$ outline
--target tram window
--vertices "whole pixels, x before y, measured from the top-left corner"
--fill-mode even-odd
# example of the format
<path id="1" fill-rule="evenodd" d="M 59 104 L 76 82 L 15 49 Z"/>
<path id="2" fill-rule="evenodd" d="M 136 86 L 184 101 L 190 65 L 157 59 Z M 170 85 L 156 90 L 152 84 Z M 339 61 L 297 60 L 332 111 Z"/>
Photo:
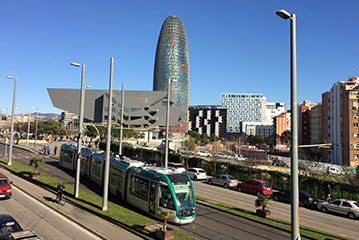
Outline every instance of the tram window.
<path id="1" fill-rule="evenodd" d="M 64 150 L 61 152 L 61 158 L 62 158 L 64 162 L 71 163 L 72 163 L 72 159 L 73 153 L 72 151 Z"/>
<path id="2" fill-rule="evenodd" d="M 136 176 L 132 175 L 130 181 L 131 181 L 130 186 L 130 194 L 140 198 L 147 201 L 148 195 L 149 184 L 149 180 L 144 179 Z"/>
<path id="3" fill-rule="evenodd" d="M 174 201 L 171 194 L 169 189 L 168 186 L 166 186 L 162 185 L 161 188 L 160 195 L 160 199 L 159 204 L 162 208 L 163 207 L 170 209 L 175 210 Z"/>
<path id="4" fill-rule="evenodd" d="M 96 160 L 96 158 L 93 162 L 93 165 L 91 169 L 91 173 L 96 176 L 99 177 L 100 177 L 101 171 L 101 162 L 100 160 Z"/>

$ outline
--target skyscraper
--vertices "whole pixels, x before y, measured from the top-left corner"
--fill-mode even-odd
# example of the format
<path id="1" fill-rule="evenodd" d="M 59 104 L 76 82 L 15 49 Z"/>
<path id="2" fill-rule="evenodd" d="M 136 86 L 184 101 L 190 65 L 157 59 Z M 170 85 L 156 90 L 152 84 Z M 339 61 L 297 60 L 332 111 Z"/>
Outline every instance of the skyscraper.
<path id="1" fill-rule="evenodd" d="M 172 128 L 171 131 L 185 132 L 188 112 L 188 102 L 189 80 L 189 62 L 188 49 L 185 31 L 181 20 L 176 16 L 169 16 L 163 23 L 157 45 L 155 63 L 154 72 L 153 91 L 168 91 L 168 79 L 174 79 L 178 82 L 171 82 L 171 90 L 176 96 L 175 105 L 183 109 L 183 115 L 181 121 L 181 127 L 176 129 Z"/>

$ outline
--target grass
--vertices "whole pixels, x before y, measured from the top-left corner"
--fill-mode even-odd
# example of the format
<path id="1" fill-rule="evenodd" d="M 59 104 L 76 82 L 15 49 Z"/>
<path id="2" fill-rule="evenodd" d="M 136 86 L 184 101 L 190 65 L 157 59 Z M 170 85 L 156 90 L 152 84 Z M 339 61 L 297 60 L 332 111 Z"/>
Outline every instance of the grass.
<path id="1" fill-rule="evenodd" d="M 158 222 L 155 220 L 116 204 L 109 202 L 107 211 L 102 211 L 102 198 L 93 194 L 80 190 L 79 191 L 79 198 L 73 198 L 74 186 L 65 183 L 65 188 L 64 192 L 66 199 L 76 204 L 80 207 L 103 218 L 121 226 L 126 229 L 146 239 L 155 239 L 155 232 L 150 232 L 144 228 L 145 225 Z M 12 165 L 8 166 L 6 159 L 0 159 L 0 166 L 9 170 L 21 177 L 55 193 L 56 191 L 59 180 L 43 173 L 41 173 L 40 177 L 36 179 L 32 179 L 33 168 L 14 161 L 12 161 Z M 175 230 L 175 239 L 191 240 L 196 239 Z"/>
<path id="2" fill-rule="evenodd" d="M 257 216 L 254 212 L 229 205 L 226 204 L 213 202 L 212 200 L 196 196 L 196 201 L 200 201 L 213 208 L 228 212 L 241 217 L 261 223 L 265 224 L 269 226 L 289 232 L 291 232 L 291 223 L 280 219 L 272 218 L 268 218 L 268 219 Z M 351 240 L 348 238 L 333 234 L 303 226 L 300 226 L 300 233 L 302 237 L 305 237 L 318 240 Z"/>

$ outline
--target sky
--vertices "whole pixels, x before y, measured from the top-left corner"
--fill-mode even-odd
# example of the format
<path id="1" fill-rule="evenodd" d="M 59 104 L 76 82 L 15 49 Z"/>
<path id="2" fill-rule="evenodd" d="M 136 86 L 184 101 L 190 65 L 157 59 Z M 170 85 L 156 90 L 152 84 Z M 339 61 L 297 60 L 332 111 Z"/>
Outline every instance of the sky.
<path id="1" fill-rule="evenodd" d="M 64 0 L 60 1 L 38 0 L 0 0 L 0 109 L 2 114 L 11 113 L 13 99 L 14 81 L 5 76 L 17 76 L 16 106 L 15 113 L 35 112 L 38 107 L 40 113 L 55 113 L 60 114 L 63 110 L 53 107 L 46 88 L 81 88 L 81 68 L 71 67 L 70 62 L 85 63 L 85 85 L 90 85 L 94 89 L 109 89 L 110 58 L 114 57 L 113 90 L 121 90 L 123 82 L 126 90 L 137 90 L 152 91 L 155 54 L 158 39 L 163 22 L 169 15 L 175 15 L 180 18 L 185 28 L 189 52 L 190 73 L 189 86 L 189 105 L 220 105 L 220 93 L 252 93 L 261 94 L 270 102 L 284 102 L 290 109 L 290 20 L 284 20 L 275 14 L 277 10 L 283 9 L 296 15 L 297 26 L 297 99 L 299 103 L 308 100 L 312 102 L 321 102 L 321 95 L 332 87 L 335 82 L 347 80 L 351 76 L 357 77 L 359 45 L 358 17 L 359 1 L 355 0 L 336 1 L 330 0 L 271 0 L 225 0 L 184 0 L 180 1 L 168 0 L 137 0 L 125 1 L 105 0 L 101 1 L 89 0 Z"/>

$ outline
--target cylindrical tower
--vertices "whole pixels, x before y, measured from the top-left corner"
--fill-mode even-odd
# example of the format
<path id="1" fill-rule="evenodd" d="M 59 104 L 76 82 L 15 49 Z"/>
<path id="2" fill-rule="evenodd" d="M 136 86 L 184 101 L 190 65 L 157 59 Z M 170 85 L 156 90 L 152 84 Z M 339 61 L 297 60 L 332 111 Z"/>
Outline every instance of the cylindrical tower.
<path id="1" fill-rule="evenodd" d="M 168 83 L 168 79 L 175 79 L 178 81 L 171 84 L 171 92 L 175 93 L 176 97 L 176 101 L 175 106 L 182 107 L 184 115 L 183 113 L 182 123 L 186 123 L 187 119 L 188 105 L 189 77 L 189 60 L 188 49 L 185 31 L 181 21 L 176 15 L 167 17 L 162 26 L 157 46 L 154 71 L 153 91 L 167 91 Z M 184 132 L 186 131 L 185 124 L 179 131 Z"/>

